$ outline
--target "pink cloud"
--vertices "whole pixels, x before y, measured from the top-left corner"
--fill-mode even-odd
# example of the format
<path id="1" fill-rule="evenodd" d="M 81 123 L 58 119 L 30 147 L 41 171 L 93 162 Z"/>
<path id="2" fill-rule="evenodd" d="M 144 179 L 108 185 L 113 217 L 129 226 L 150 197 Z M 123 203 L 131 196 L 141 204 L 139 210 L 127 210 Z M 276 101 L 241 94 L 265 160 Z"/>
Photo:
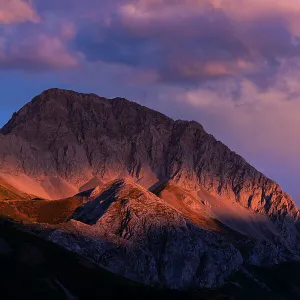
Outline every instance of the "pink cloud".
<path id="1" fill-rule="evenodd" d="M 0 3 L 0 23 L 9 24 L 20 23 L 28 21 L 36 23 L 40 22 L 40 18 L 35 10 L 32 5 L 32 2 L 28 0 L 1 0 Z"/>
<path id="2" fill-rule="evenodd" d="M 76 36 L 77 32 L 77 30 L 75 24 L 71 22 L 63 21 L 62 23 L 61 21 L 60 32 L 61 37 L 69 40 L 69 39 L 71 40 Z"/>
<path id="3" fill-rule="evenodd" d="M 285 22 L 287 27 L 291 34 L 296 36 L 300 35 L 300 22 L 299 18 L 300 10 L 300 2 L 296 0 L 275 1 L 271 0 L 234 0 L 236 1 L 228 0 L 211 0 L 214 8 L 223 10 L 224 12 L 232 18 L 240 22 L 252 22 L 260 19 L 269 18 L 277 18 L 281 19 Z"/>
<path id="4" fill-rule="evenodd" d="M 6 47 L 4 54 L 0 60 L 0 66 L 8 68 L 22 68 L 35 70 L 52 69 L 64 69 L 73 68 L 78 66 L 82 57 L 80 53 L 73 53 L 69 51 L 65 42 L 58 36 L 54 36 L 41 34 L 27 38 Z"/>
<path id="5" fill-rule="evenodd" d="M 129 18 L 143 22 L 147 22 L 150 20 L 156 20 L 177 17 L 188 17 L 192 15 L 202 14 L 204 12 L 209 12 L 213 10 L 218 10 L 225 14 L 232 19 L 241 22 L 249 22 L 268 17 L 278 17 L 284 19 L 292 33 L 296 35 L 300 35 L 300 22 L 299 18 L 300 10 L 300 2 L 297 0 L 273 1 L 275 0 L 184 0 L 180 1 L 172 0 L 126 0 L 120 7 L 120 12 L 125 18 Z"/>
<path id="6" fill-rule="evenodd" d="M 240 26 L 243 31 L 250 23 L 260 22 L 264 22 L 270 19 L 281 21 L 292 36 L 300 36 L 300 2 L 297 0 L 276 1 L 272 0 L 184 0 L 180 1 L 172 0 L 125 0 L 118 8 L 119 13 L 127 25 L 133 27 L 139 24 L 142 28 L 155 26 L 156 22 L 163 23 L 176 23 L 176 20 L 187 20 L 196 17 L 200 17 L 207 14 L 211 14 L 211 26 L 217 20 L 213 14 L 221 16 L 221 14 L 227 18 L 232 22 L 236 23 L 238 33 Z M 201 31 L 201 27 L 196 29 Z"/>
<path id="7" fill-rule="evenodd" d="M 78 59 L 67 50 L 66 46 L 62 40 L 57 37 L 53 37 L 41 35 L 36 38 L 36 43 L 34 47 L 36 47 L 36 51 L 33 51 L 33 54 L 36 59 L 36 61 L 40 61 L 41 63 L 45 63 L 55 68 L 65 68 L 76 67 L 78 64 Z M 17 49 L 15 54 L 13 51 L 13 55 L 16 54 L 16 56 L 22 56 L 21 52 Z M 26 54 L 30 56 L 29 52 Z M 31 48 L 30 45 L 28 50 Z"/>
<path id="8" fill-rule="evenodd" d="M 256 65 L 248 61 L 241 59 L 233 59 L 226 61 L 225 59 L 224 61 L 216 59 L 199 60 L 187 57 L 183 57 L 179 59 L 176 56 L 170 58 L 171 73 L 176 74 L 180 74 L 180 77 L 194 79 L 208 79 L 220 77 L 233 76 L 237 74 L 244 75 L 250 74 L 255 71 Z"/>
<path id="9" fill-rule="evenodd" d="M 77 32 L 77 28 L 74 22 L 67 17 L 63 18 L 59 17 L 54 14 L 43 14 L 43 18 L 39 24 L 31 24 L 12 26 L 8 26 L 4 28 L 3 35 L 0 39 L 0 69 L 14 69 L 36 71 L 67 69 L 78 67 L 83 59 L 83 55 L 79 52 L 72 49 L 72 42 L 76 36 Z M 32 10 L 34 16 L 34 9 L 28 4 L 33 4 L 31 0 L 25 2 L 22 0 L 12 0 L 9 5 L 5 0 L 0 0 L 0 8 L 15 8 L 15 15 L 19 15 L 16 12 L 17 10 L 20 16 L 22 11 L 29 21 L 30 19 L 30 14 L 26 12 L 25 7 Z M 21 19 L 14 19 L 16 23 L 17 21 L 21 22 Z M 23 1 L 22 4 L 18 1 Z"/>

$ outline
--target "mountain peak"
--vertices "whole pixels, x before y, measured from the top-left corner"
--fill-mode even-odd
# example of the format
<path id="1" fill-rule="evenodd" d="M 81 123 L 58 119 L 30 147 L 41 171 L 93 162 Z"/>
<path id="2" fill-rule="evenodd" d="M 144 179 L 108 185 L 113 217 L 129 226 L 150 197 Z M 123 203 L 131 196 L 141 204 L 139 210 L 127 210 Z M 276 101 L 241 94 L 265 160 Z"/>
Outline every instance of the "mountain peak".
<path id="1" fill-rule="evenodd" d="M 173 120 L 158 112 L 123 98 L 117 97 L 112 99 L 108 99 L 94 94 L 79 93 L 71 90 L 66 90 L 55 88 L 51 88 L 43 92 L 34 98 L 17 112 L 13 114 L 12 118 L 8 122 L 1 130 L 1 133 L 5 135 L 17 130 L 20 135 L 20 126 L 22 129 L 33 126 L 32 122 L 38 127 L 43 126 L 39 123 L 52 123 L 47 125 L 48 128 L 55 126 L 55 124 L 62 124 L 79 123 L 85 121 L 98 122 L 101 117 L 107 118 L 110 115 L 124 121 L 125 118 L 132 119 L 132 122 L 137 122 L 137 126 L 144 121 L 151 123 L 154 118 L 156 122 L 165 121 L 172 122 Z"/>
<path id="2" fill-rule="evenodd" d="M 15 174 L 23 174 L 40 183 L 51 199 L 63 194 L 62 190 L 73 192 L 91 182 L 108 182 L 117 178 L 128 177 L 148 188 L 162 180 L 172 180 L 183 188 L 194 191 L 203 189 L 210 193 L 238 203 L 247 209 L 277 218 L 287 216 L 298 219 L 299 211 L 291 198 L 281 190 L 279 186 L 259 172 L 238 155 L 206 132 L 199 123 L 179 120 L 175 121 L 160 113 L 123 98 L 108 99 L 92 94 L 84 94 L 66 90 L 48 89 L 28 103 L 0 130 L 3 135 L 0 149 L 1 167 L 4 171 L 13 169 Z M 10 157 L 13 163 L 7 161 L 6 157 Z M 14 140 L 8 136 L 15 136 Z"/>
<path id="3" fill-rule="evenodd" d="M 90 97 L 102 99 L 104 98 L 100 96 L 93 93 L 83 93 L 72 90 L 67 89 L 55 88 L 50 88 L 48 89 L 43 91 L 37 96 L 32 100 L 39 98 L 43 100 L 48 100 L 46 99 L 52 98 L 58 100 L 62 97 L 67 97 L 71 99 L 69 100 L 76 100 L 77 97 L 87 98 Z"/>
<path id="4" fill-rule="evenodd" d="M 110 190 L 111 191 L 115 193 L 120 192 L 129 188 L 132 189 L 140 190 L 142 192 L 146 192 L 148 191 L 141 186 L 135 183 L 134 179 L 127 177 L 123 177 L 125 178 L 120 178 L 112 181 L 105 185 L 100 185 L 93 189 L 89 197 L 92 199 L 95 199 L 99 197 L 103 192 L 104 191 L 109 188 Z"/>

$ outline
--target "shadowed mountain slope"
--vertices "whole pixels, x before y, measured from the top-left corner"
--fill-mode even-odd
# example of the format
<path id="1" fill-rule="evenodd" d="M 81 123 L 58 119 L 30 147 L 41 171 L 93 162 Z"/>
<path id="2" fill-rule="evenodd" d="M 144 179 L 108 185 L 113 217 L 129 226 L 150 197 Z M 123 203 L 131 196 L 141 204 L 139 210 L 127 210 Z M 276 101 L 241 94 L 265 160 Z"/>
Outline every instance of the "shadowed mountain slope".
<path id="1" fill-rule="evenodd" d="M 299 274 L 299 263 L 294 262 L 266 268 L 256 267 L 251 267 L 248 273 L 238 271 L 231 276 L 223 287 L 218 289 L 181 291 L 163 289 L 158 287 L 155 288 L 136 283 L 113 274 L 79 255 L 70 252 L 39 237 L 35 232 L 40 232 L 41 228 L 36 228 L 34 234 L 29 232 L 27 228 L 6 220 L 0 219 L 0 260 L 1 264 L 0 285 L 1 295 L 5 295 L 5 300 L 21 300 L 25 299 L 38 300 L 43 299 L 68 300 L 73 299 L 84 300 L 109 298 L 110 299 L 156 299 L 227 300 L 250 300 L 254 299 L 261 300 L 283 300 L 298 299 L 300 295 L 298 286 L 300 278 Z"/>

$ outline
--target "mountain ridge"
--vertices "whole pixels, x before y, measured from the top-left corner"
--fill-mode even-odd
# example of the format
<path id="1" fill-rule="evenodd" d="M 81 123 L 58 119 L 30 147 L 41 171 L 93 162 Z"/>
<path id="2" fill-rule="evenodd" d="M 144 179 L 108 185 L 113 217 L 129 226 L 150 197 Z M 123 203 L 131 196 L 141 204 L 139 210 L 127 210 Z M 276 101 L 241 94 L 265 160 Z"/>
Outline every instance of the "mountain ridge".
<path id="1" fill-rule="evenodd" d="M 0 160 L 0 173 L 7 178 L 8 183 L 29 194 L 34 194 L 41 198 L 52 199 L 68 198 L 81 191 L 105 184 L 119 178 L 129 177 L 138 184 L 148 189 L 164 181 L 172 181 L 181 188 L 193 192 L 198 202 L 210 198 L 216 205 L 227 206 L 233 215 L 225 218 L 217 212 L 221 222 L 236 228 L 236 223 L 230 222 L 230 218 L 239 219 L 235 205 L 239 205 L 249 211 L 267 216 L 274 223 L 293 249 L 299 248 L 299 210 L 289 195 L 281 190 L 280 186 L 250 165 L 240 156 L 205 131 L 202 125 L 194 121 L 175 121 L 162 114 L 122 98 L 108 99 L 92 94 L 85 94 L 57 89 L 51 89 L 42 93 L 18 111 L 8 123 L 1 129 Z"/>
<path id="2" fill-rule="evenodd" d="M 105 173 L 105 170 L 98 171 L 93 160 L 93 147 L 105 144 L 106 149 L 100 150 L 102 156 L 113 144 L 106 140 L 97 141 L 99 136 L 104 135 L 108 138 L 113 138 L 117 144 L 127 143 L 128 148 L 126 167 L 132 177 L 139 177 L 140 170 L 145 159 L 152 172 L 161 180 L 165 177 L 181 181 L 188 185 L 188 181 L 194 183 L 194 188 L 199 182 L 208 189 L 212 184 L 214 193 L 228 193 L 235 197 L 242 205 L 267 214 L 274 215 L 278 209 L 272 210 L 272 204 L 270 200 L 275 194 L 278 204 L 285 197 L 287 203 L 281 204 L 282 214 L 290 210 L 295 218 L 299 214 L 292 206 L 291 198 L 281 190 L 280 186 L 250 165 L 239 155 L 232 151 L 225 145 L 218 141 L 204 130 L 202 125 L 194 121 L 173 120 L 162 114 L 122 98 L 117 98 L 110 100 L 98 96 L 57 89 L 51 89 L 42 93 L 26 105 L 1 129 L 2 139 L 10 138 L 20 140 L 21 145 L 25 139 L 25 145 L 22 149 L 25 154 L 33 149 L 50 151 L 49 156 L 58 155 L 58 147 L 61 155 L 69 156 L 67 152 L 76 152 L 77 148 L 79 153 L 71 153 L 70 156 L 75 156 L 75 161 L 81 158 L 86 160 L 85 167 L 90 169 L 89 174 L 78 180 L 83 184 L 93 177 L 91 173 Z M 240 191 L 246 183 L 251 190 L 251 182 L 243 182 L 248 178 L 256 179 L 256 186 L 261 187 L 260 196 L 252 195 L 247 190 L 248 198 L 242 197 Z M 55 163 L 52 158 L 51 167 L 56 165 L 57 172 L 52 170 L 53 175 L 64 178 L 69 183 L 73 181 L 60 170 L 60 166 L 69 162 L 61 161 L 57 158 Z M 136 149 L 140 138 L 146 143 L 148 138 L 155 139 L 143 152 L 150 151 L 149 153 L 142 153 L 141 158 L 129 157 L 140 154 Z M 165 148 L 156 149 L 157 157 L 153 159 L 155 166 L 147 161 L 153 157 L 153 147 L 159 148 L 159 139 L 166 138 Z M 216 188 L 216 183 L 206 178 L 209 171 L 212 171 L 211 179 L 214 175 L 218 183 Z M 162 152 L 173 152 L 171 156 L 165 153 L 166 158 L 157 155 L 158 150 Z M 67 144 L 57 140 L 64 137 L 70 138 Z M 229 187 L 224 177 L 231 175 L 231 182 Z M 207 159 L 211 165 L 216 162 L 215 170 L 210 170 Z M 23 167 L 30 176 L 33 172 L 27 166 Z M 206 156 L 198 166 L 196 159 L 201 160 L 201 154 Z M 185 167 L 189 173 L 195 174 L 187 174 L 179 169 Z M 186 144 L 192 147 L 190 156 Z M 217 170 L 224 167 L 228 173 Z M 178 159 L 177 168 L 173 163 Z M 189 180 L 181 180 L 185 175 Z M 122 139 L 123 135 L 127 136 L 127 140 Z M 135 114 L 131 120 L 125 120 Z M 95 126 L 89 132 L 89 126 Z M 207 151 L 213 151 L 214 157 Z M 161 170 L 158 165 L 165 166 Z M 92 142 L 96 145 L 85 144 Z M 54 102 L 60 105 L 53 106 Z M 48 138 L 53 140 L 45 142 Z M 168 161 L 174 166 L 169 166 Z M 75 181 L 76 186 L 80 183 Z M 79 126 L 75 126 L 78 121 Z M 230 164 L 230 168 L 225 163 Z M 193 188 L 191 184 L 188 188 Z M 141 114 L 140 118 L 137 114 Z"/>

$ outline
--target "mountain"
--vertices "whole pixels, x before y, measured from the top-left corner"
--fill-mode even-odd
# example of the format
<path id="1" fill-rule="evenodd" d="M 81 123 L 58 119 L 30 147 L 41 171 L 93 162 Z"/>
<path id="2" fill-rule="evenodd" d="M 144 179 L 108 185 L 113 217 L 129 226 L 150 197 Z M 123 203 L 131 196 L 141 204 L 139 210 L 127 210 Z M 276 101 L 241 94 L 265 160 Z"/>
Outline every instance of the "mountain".
<path id="1" fill-rule="evenodd" d="M 12 174 L 21 181 L 32 180 L 37 184 L 33 188 L 39 197 L 47 195 L 52 199 L 71 196 L 81 188 L 90 184 L 93 188 L 100 182 L 107 182 L 116 178 L 129 176 L 147 188 L 161 180 L 172 180 L 181 186 L 191 190 L 203 189 L 213 195 L 217 195 L 237 202 L 248 209 L 277 218 L 288 216 L 293 219 L 299 219 L 299 211 L 289 195 L 283 192 L 279 186 L 252 167 L 241 157 L 210 135 L 206 133 L 201 125 L 193 121 L 175 121 L 159 113 L 124 99 L 118 98 L 110 100 L 91 94 L 84 94 L 56 89 L 50 89 L 36 97 L 13 116 L 11 120 L 1 129 L 0 143 L 1 171 Z"/>
<path id="2" fill-rule="evenodd" d="M 289 195 L 282 190 L 280 186 L 247 163 L 244 159 L 205 131 L 202 125 L 194 121 L 173 120 L 157 112 L 122 98 L 108 99 L 92 94 L 84 94 L 58 89 L 50 89 L 40 94 L 16 113 L 0 131 L 0 176 L 10 187 L 27 195 L 35 195 L 35 201 L 17 194 L 15 201 L 0 201 L 0 210 L 4 216 L 27 223 L 42 223 L 38 236 L 92 261 L 118 275 L 144 284 L 166 288 L 214 288 L 228 283 L 235 274 L 255 280 L 261 273 L 253 272 L 253 267 L 262 268 L 300 260 L 299 254 L 300 246 L 299 210 Z M 234 279 L 239 286 L 245 284 L 238 279 Z"/>

